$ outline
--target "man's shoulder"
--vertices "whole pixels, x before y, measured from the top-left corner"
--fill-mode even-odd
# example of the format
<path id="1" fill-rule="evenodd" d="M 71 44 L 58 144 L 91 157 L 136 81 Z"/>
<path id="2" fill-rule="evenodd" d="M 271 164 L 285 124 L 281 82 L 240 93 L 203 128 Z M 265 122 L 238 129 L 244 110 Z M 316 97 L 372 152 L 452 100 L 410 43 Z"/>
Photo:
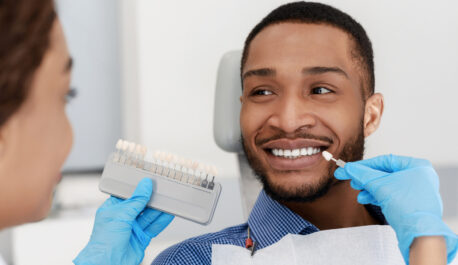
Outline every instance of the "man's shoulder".
<path id="1" fill-rule="evenodd" d="M 247 223 L 226 228 L 217 232 L 206 234 L 191 238 L 176 244 L 168 248 L 158 255 L 151 265 L 174 264 L 211 264 L 211 249 L 213 244 L 227 244 L 243 246 L 247 231 Z"/>

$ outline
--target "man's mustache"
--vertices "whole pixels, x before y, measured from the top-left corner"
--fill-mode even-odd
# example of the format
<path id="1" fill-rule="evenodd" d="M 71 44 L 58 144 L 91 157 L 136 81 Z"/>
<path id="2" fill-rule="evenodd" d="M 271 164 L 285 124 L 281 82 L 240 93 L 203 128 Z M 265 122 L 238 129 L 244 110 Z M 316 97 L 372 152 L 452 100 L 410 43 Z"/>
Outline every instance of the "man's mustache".
<path id="1" fill-rule="evenodd" d="M 280 131 L 275 134 L 269 137 L 265 138 L 256 138 L 254 143 L 258 146 L 262 145 L 271 141 L 279 139 L 291 139 L 291 140 L 300 138 L 305 139 L 318 140 L 322 141 L 327 142 L 330 144 L 333 144 L 333 140 L 331 138 L 324 136 L 320 136 L 316 135 L 306 132 L 297 132 L 290 134 L 292 133 L 286 133 L 282 131 Z"/>

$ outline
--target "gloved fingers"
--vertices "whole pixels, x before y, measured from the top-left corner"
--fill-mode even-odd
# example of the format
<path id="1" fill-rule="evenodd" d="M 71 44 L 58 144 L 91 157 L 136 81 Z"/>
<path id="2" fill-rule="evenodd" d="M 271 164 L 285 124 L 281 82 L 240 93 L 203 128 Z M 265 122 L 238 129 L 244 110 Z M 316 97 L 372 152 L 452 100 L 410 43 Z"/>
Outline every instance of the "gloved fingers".
<path id="1" fill-rule="evenodd" d="M 144 230 L 147 234 L 153 238 L 155 237 L 167 227 L 171 222 L 174 218 L 174 216 L 166 213 L 161 213 L 159 217 L 157 219 L 144 229 Z"/>
<path id="2" fill-rule="evenodd" d="M 149 244 L 152 238 L 148 233 L 144 232 L 144 231 L 137 222 L 134 221 L 132 224 L 132 229 L 134 237 L 137 239 L 144 251 Z"/>
<path id="3" fill-rule="evenodd" d="M 350 175 L 348 175 L 346 171 L 343 168 L 339 167 L 335 170 L 334 174 L 335 178 L 339 180 L 348 180 L 352 179 Z"/>
<path id="4" fill-rule="evenodd" d="M 144 210 L 151 197 L 152 193 L 153 185 L 152 180 L 148 178 L 143 178 L 138 184 L 134 192 L 130 198 L 122 202 L 122 205 L 125 210 L 125 213 L 128 215 L 129 219 L 135 220 L 140 213 Z"/>
<path id="5" fill-rule="evenodd" d="M 366 190 L 362 190 L 358 195 L 357 197 L 357 201 L 361 204 L 370 204 L 377 205 L 376 202 L 375 198 L 367 191 Z"/>
<path id="6" fill-rule="evenodd" d="M 350 183 L 350 185 L 353 189 L 358 190 L 362 190 L 363 188 L 363 187 L 360 183 L 355 180 L 352 180 Z"/>
<path id="7" fill-rule="evenodd" d="M 378 156 L 373 158 L 357 161 L 357 163 L 369 167 L 373 169 L 391 173 L 395 171 L 393 168 L 394 168 L 393 160 L 398 161 L 399 161 L 401 164 L 404 157 L 401 158 L 403 159 L 396 160 L 394 155 L 389 154 L 391 155 L 386 155 Z"/>
<path id="8" fill-rule="evenodd" d="M 362 166 L 363 165 L 358 165 L 354 162 L 349 162 L 345 165 L 345 169 L 340 167 L 335 170 L 334 175 L 336 179 L 343 180 L 353 180 L 349 183 L 354 189 L 359 190 L 363 189 L 366 182 L 372 178 L 378 177 L 381 175 L 386 175 L 387 173 L 374 170 L 368 167 Z M 367 176 L 371 171 L 373 176 Z M 369 179 L 365 179 L 365 177 L 368 178 Z"/>
<path id="9" fill-rule="evenodd" d="M 376 179 L 389 175 L 389 173 L 373 169 L 367 166 L 361 164 L 357 162 L 349 162 L 351 163 L 346 163 L 346 164 L 343 170 L 345 171 L 346 175 L 352 179 L 359 188 L 363 188 L 366 189 L 366 185 L 370 182 Z M 338 174 L 343 174 L 339 172 Z"/>
<path id="10" fill-rule="evenodd" d="M 426 160 L 403 156 L 399 156 L 390 154 L 391 155 L 384 155 L 356 162 L 374 169 L 382 171 L 391 173 L 410 168 L 415 167 L 430 167 L 432 166 L 430 162 Z"/>
<path id="11" fill-rule="evenodd" d="M 162 213 L 161 211 L 154 209 L 150 208 L 146 208 L 141 215 L 137 217 L 137 221 L 139 225 L 142 229 L 144 229 L 158 218 Z"/>
<path id="12" fill-rule="evenodd" d="M 122 199 L 117 198 L 113 196 L 111 196 L 98 208 L 102 208 L 111 207 L 113 205 L 115 205 L 122 201 Z"/>

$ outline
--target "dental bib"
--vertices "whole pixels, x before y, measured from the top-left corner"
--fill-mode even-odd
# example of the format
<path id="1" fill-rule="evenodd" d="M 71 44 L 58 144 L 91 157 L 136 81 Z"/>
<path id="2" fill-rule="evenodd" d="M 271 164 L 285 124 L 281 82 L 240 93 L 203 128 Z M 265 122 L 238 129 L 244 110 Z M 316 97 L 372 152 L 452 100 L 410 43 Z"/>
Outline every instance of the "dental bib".
<path id="1" fill-rule="evenodd" d="M 218 245 L 216 244 L 212 246 L 212 264 L 217 265 L 263 265 L 296 264 L 300 265 L 313 264 L 321 264 L 366 265 L 370 264 L 379 265 L 406 265 L 398 248 L 398 242 L 394 231 L 389 225 L 373 225 L 366 226 L 319 231 L 308 235 L 298 235 L 288 234 L 276 243 L 260 250 L 257 250 L 252 257 L 250 251 L 242 247 L 231 245 Z M 449 264 L 458 265 L 457 258 Z"/>

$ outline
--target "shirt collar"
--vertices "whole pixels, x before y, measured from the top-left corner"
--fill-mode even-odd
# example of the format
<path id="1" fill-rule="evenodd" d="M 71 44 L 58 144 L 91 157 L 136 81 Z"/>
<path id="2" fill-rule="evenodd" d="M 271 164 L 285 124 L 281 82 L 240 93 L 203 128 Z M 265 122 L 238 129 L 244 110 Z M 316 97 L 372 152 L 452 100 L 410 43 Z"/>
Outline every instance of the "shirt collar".
<path id="1" fill-rule="evenodd" d="M 289 233 L 294 234 L 302 234 L 307 230 L 306 234 L 319 231 L 315 226 L 276 201 L 266 194 L 262 189 L 248 219 L 248 224 L 251 230 L 251 236 L 254 241 L 256 241 L 259 248 L 263 248 L 275 243 Z"/>
<path id="2" fill-rule="evenodd" d="M 275 243 L 288 234 L 309 234 L 320 230 L 315 226 L 272 198 L 266 194 L 262 189 L 253 208 L 248 219 L 248 225 L 251 230 L 251 238 L 255 241 L 260 249 Z M 384 224 L 388 224 L 387 223 L 379 207 L 372 205 L 365 205 L 369 213 Z"/>

